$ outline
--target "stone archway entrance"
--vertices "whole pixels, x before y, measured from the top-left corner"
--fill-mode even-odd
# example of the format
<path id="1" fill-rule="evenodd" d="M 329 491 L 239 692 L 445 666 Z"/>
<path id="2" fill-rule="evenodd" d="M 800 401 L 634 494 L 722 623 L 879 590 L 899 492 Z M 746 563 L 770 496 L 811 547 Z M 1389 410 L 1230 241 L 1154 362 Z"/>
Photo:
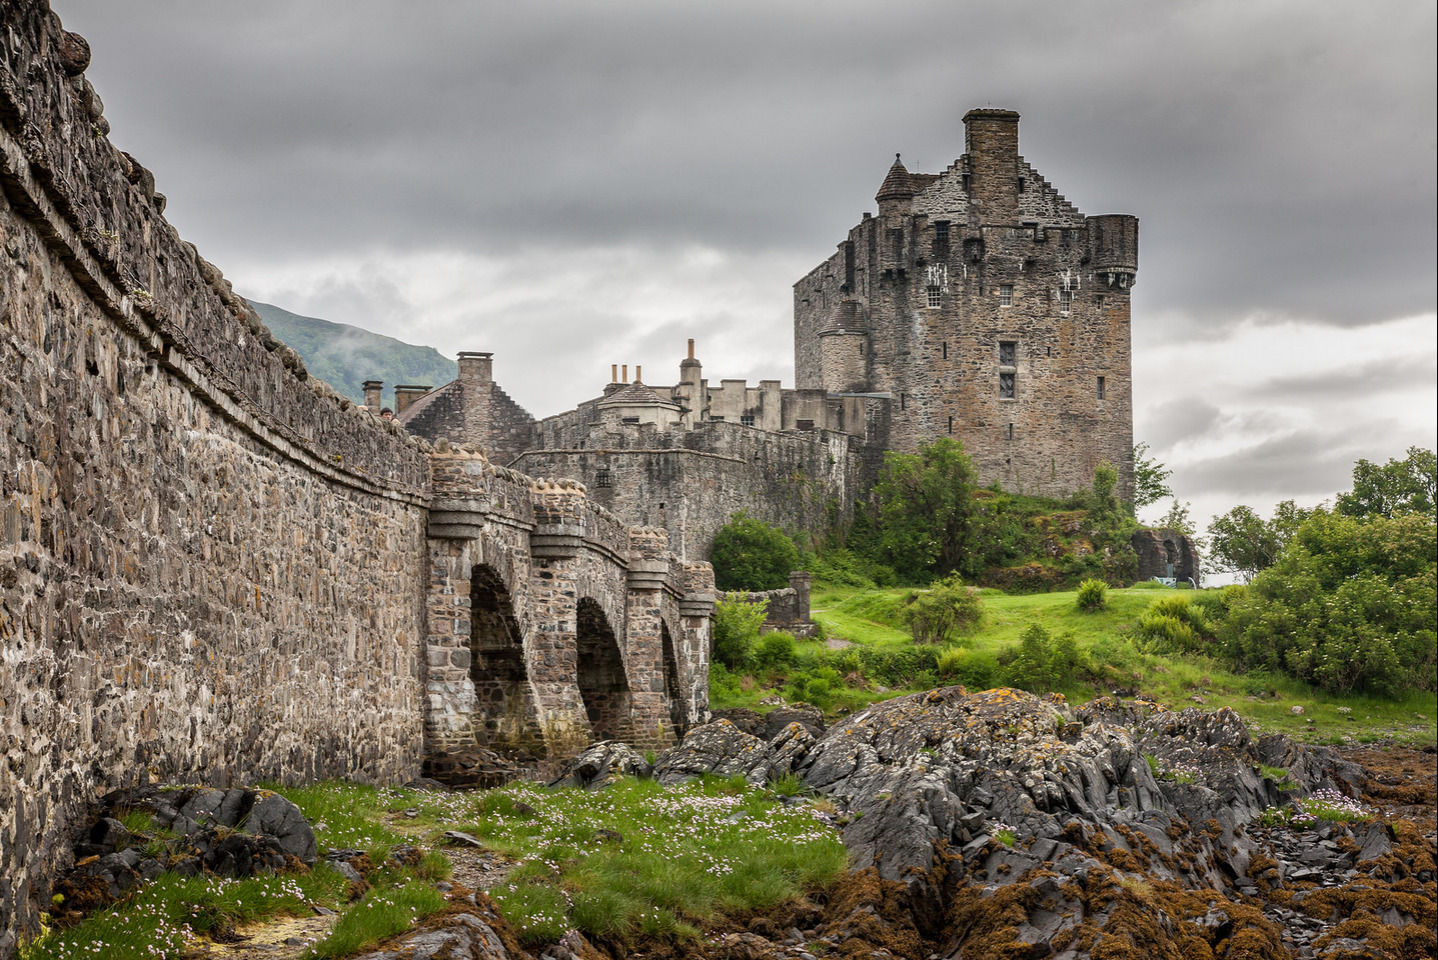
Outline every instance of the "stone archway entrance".
<path id="1" fill-rule="evenodd" d="M 589 598 L 582 598 L 577 604 L 577 681 L 588 719 L 596 739 L 625 739 L 632 736 L 632 696 L 617 641 L 608 619 L 597 602 Z"/>
<path id="2" fill-rule="evenodd" d="M 669 718 L 676 738 L 682 738 L 688 730 L 687 713 L 681 694 L 680 678 L 677 657 L 672 637 L 667 624 L 661 621 L 662 666 L 665 692 L 669 705 Z"/>
<path id="3" fill-rule="evenodd" d="M 492 746 L 523 747 L 542 747 L 542 736 L 524 657 L 521 633 L 508 591 L 498 573 L 486 564 L 473 567 L 470 589 L 471 618 L 470 645 L 471 656 L 470 675 L 478 702 L 474 726 L 477 740 Z"/>

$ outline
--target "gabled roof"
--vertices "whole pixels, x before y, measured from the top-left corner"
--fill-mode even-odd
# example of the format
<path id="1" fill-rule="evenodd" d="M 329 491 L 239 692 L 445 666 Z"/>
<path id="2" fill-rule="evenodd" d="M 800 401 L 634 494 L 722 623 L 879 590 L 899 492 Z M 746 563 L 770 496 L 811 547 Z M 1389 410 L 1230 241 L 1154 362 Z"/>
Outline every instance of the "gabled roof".
<path id="1" fill-rule="evenodd" d="M 635 381 L 598 402 L 600 406 L 622 405 L 626 406 L 647 405 L 673 405 L 673 401 L 663 398 L 641 382 Z"/>

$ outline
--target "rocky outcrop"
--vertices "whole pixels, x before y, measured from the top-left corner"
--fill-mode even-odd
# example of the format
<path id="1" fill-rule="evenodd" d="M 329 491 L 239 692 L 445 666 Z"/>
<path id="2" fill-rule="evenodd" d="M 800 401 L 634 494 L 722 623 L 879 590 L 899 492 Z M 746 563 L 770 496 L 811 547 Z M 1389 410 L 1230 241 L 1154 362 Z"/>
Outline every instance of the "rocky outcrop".
<path id="1" fill-rule="evenodd" d="M 202 787 L 162 790 L 153 787 L 115 792 L 103 798 L 100 815 L 82 834 L 74 847 L 75 867 L 55 885 L 70 909 L 89 910 L 119 898 L 138 883 L 154 879 L 167 869 L 184 877 L 206 872 L 234 878 L 274 872 L 315 863 L 317 851 L 314 834 L 307 820 L 293 803 L 273 791 L 239 788 L 224 790 Z M 133 812 L 149 814 L 149 827 L 134 833 L 118 817 Z"/>
<path id="2" fill-rule="evenodd" d="M 768 741 L 752 736 L 725 720 L 698 728 L 655 764 L 655 777 L 668 784 L 705 772 L 742 775 L 753 784 L 791 772 L 838 807 L 855 870 L 872 873 L 869 917 L 883 903 L 904 902 L 882 927 L 894 934 L 904 923 L 939 956 L 1287 957 L 1331 942 L 1321 938 L 1329 922 L 1264 895 L 1276 889 L 1285 871 L 1302 886 L 1336 890 L 1359 874 L 1363 857 L 1379 862 L 1388 833 L 1365 827 L 1361 838 L 1337 824 L 1315 838 L 1254 828 L 1253 821 L 1268 808 L 1321 789 L 1351 794 L 1365 782 L 1362 769 L 1324 748 L 1310 748 L 1276 736 L 1256 740 L 1232 710 L 1171 712 L 1156 703 L 1105 698 L 1074 708 L 1058 696 L 1038 697 L 1011 688 L 972 693 L 953 686 L 873 705 L 815 738 L 795 723 Z M 1431 913 L 1405 901 L 1394 920 L 1408 924 Z M 884 937 L 855 928 L 849 933 L 870 944 Z M 1281 782 L 1265 775 L 1282 766 Z"/>

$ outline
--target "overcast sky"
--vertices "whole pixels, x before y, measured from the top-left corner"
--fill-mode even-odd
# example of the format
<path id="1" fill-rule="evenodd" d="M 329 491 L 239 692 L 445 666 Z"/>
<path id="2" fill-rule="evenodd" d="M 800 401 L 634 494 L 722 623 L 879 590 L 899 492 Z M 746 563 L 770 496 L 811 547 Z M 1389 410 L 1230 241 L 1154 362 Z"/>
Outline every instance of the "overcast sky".
<path id="1" fill-rule="evenodd" d="M 171 221 L 250 298 L 439 348 L 494 350 L 499 382 L 537 417 L 556 413 L 600 391 L 612 363 L 644 364 L 646 381 L 672 382 L 688 336 L 696 338 L 707 376 L 792 379 L 791 284 L 828 255 L 867 209 L 896 151 L 911 170 L 938 172 L 963 152 L 962 114 L 977 105 L 1021 112 L 1021 153 L 1084 213 L 1130 212 L 1141 218 L 1141 266 L 1133 297 L 1136 430 L 1174 470 L 1173 485 L 1200 522 L 1242 501 L 1267 512 L 1279 498 L 1312 504 L 1346 487 L 1354 458 L 1387 460 L 1411 445 L 1435 446 L 1435 4 L 1421 0 L 1358 3 L 1197 0 L 1190 2 L 812 2 L 475 2 L 471 0 L 53 0 L 64 24 L 92 42 L 91 79 L 105 103 L 113 141 L 153 170 Z"/>

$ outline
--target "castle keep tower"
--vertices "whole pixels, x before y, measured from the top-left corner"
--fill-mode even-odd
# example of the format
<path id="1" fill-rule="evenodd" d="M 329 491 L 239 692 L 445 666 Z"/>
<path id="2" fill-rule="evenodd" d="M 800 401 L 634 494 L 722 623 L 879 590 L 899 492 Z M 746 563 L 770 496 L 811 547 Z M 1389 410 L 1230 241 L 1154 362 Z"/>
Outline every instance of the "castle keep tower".
<path id="1" fill-rule="evenodd" d="M 866 213 L 833 255 L 794 286 L 796 386 L 836 393 L 889 393 L 888 436 L 870 438 L 885 448 L 909 452 L 942 435 L 961 439 L 985 482 L 1001 481 L 1007 489 L 1058 495 L 1090 485 L 1095 465 L 1106 459 L 1120 470 L 1119 495 L 1132 494 L 1132 421 L 1129 293 L 1137 271 L 1137 218 L 1126 215 L 1083 216 L 1018 154 L 1018 113 L 980 108 L 964 115 L 966 153 L 940 174 L 910 173 L 897 156 L 877 192 L 878 216 Z"/>

